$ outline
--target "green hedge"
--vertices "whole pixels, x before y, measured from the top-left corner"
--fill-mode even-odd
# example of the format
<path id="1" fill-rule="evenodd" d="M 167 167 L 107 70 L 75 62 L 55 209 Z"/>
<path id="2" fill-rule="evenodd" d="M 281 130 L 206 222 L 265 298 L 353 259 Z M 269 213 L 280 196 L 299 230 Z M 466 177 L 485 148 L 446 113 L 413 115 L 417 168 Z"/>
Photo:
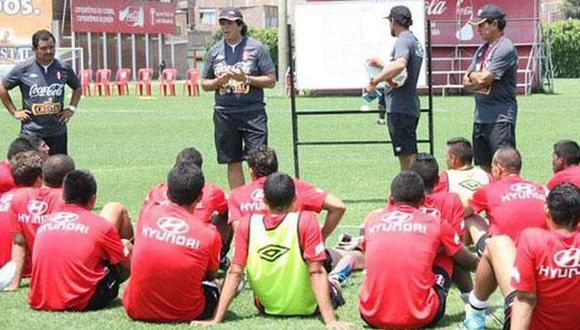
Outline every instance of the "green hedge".
<path id="1" fill-rule="evenodd" d="M 552 59 L 556 78 L 580 78 L 580 20 L 568 20 L 556 22 L 544 28 L 543 32 L 544 36 L 544 40 L 548 40 L 545 37 L 549 35 L 552 53 Z"/>
<path id="2" fill-rule="evenodd" d="M 277 28 L 267 28 L 263 29 L 249 28 L 248 35 L 255 39 L 259 41 L 266 47 L 270 54 L 274 63 L 275 67 L 277 71 L 278 51 L 278 38 L 277 34 L 278 32 Z M 206 50 L 209 50 L 213 44 L 220 40 L 223 36 L 221 30 L 219 30 L 206 40 L 205 45 Z"/>

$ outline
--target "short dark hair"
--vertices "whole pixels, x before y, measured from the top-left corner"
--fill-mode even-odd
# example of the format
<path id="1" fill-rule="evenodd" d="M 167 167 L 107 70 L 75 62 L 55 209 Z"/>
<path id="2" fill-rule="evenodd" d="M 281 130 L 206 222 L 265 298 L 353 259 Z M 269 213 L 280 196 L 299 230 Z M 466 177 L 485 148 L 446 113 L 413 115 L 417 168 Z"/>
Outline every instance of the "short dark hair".
<path id="1" fill-rule="evenodd" d="M 491 19 L 488 20 L 489 24 L 491 24 L 494 22 L 492 21 L 497 21 L 497 23 L 499 31 L 504 31 L 504 30 L 506 26 L 507 22 L 504 15 L 504 17 L 499 18 Z"/>
<path id="2" fill-rule="evenodd" d="M 264 186 L 264 197 L 265 201 L 271 209 L 280 211 L 290 206 L 294 200 L 295 194 L 295 186 L 293 178 L 284 173 L 273 173 L 267 177 Z"/>
<path id="3" fill-rule="evenodd" d="M 246 23 L 242 21 L 238 20 L 236 20 L 237 25 L 239 26 L 243 25 L 241 32 L 242 37 L 243 36 L 246 36 L 248 33 L 248 27 Z"/>
<path id="4" fill-rule="evenodd" d="M 266 146 L 261 146 L 249 152 L 247 160 L 249 166 L 257 177 L 264 177 L 274 173 L 278 171 L 278 162 L 276 154 L 274 150 L 269 148 Z"/>
<path id="5" fill-rule="evenodd" d="M 176 158 L 176 163 L 187 162 L 191 163 L 197 166 L 201 169 L 203 164 L 203 158 L 201 154 L 197 149 L 193 147 L 188 147 L 190 148 L 185 148 L 180 151 Z"/>
<path id="6" fill-rule="evenodd" d="M 554 144 L 554 154 L 559 157 L 563 159 L 566 165 L 576 165 L 580 164 L 580 147 L 576 141 L 570 140 L 560 140 Z"/>
<path id="7" fill-rule="evenodd" d="M 495 152 L 492 163 L 498 164 L 504 167 L 508 172 L 518 174 L 520 173 L 522 166 L 522 160 L 521 155 L 518 150 L 512 147 L 501 147 Z"/>
<path id="8" fill-rule="evenodd" d="M 64 179 L 67 174 L 75 169 L 75 165 L 74 161 L 70 156 L 62 154 L 58 154 L 49 157 L 45 162 L 42 168 L 42 172 L 43 180 L 44 184 L 50 187 L 60 187 L 63 185 Z"/>
<path id="9" fill-rule="evenodd" d="M 45 41 L 48 40 L 52 39 L 54 43 L 56 40 L 54 36 L 50 31 L 44 29 L 38 31 L 33 34 L 32 39 L 32 44 L 35 49 L 37 48 L 40 41 L 41 40 Z"/>
<path id="10" fill-rule="evenodd" d="M 560 226 L 575 230 L 580 219 L 580 188 L 570 183 L 562 183 L 551 190 L 547 198 L 547 204 L 549 212 L 554 222 L 555 223 Z"/>
<path id="11" fill-rule="evenodd" d="M 40 179 L 42 173 L 43 158 L 39 151 L 33 150 L 20 152 L 10 159 L 10 164 L 11 172 L 14 182 L 18 186 L 32 186 L 39 177 Z"/>
<path id="12" fill-rule="evenodd" d="M 81 170 L 74 170 L 66 174 L 63 185 L 63 193 L 65 201 L 68 204 L 87 205 L 92 197 L 96 195 L 97 191 L 97 184 L 95 178 L 89 171 Z"/>
<path id="13" fill-rule="evenodd" d="M 417 173 L 410 171 L 403 171 L 393 178 L 391 185 L 391 194 L 393 202 L 397 203 L 406 204 L 417 206 L 419 205 L 424 197 L 424 191 L 425 187 L 422 179 Z"/>
<path id="14" fill-rule="evenodd" d="M 409 170 L 418 174 L 422 179 L 426 190 L 432 190 L 439 181 L 439 169 L 437 161 L 434 156 L 428 153 L 418 153 L 415 157 L 410 166 Z"/>
<path id="15" fill-rule="evenodd" d="M 18 153 L 27 151 L 36 150 L 36 149 L 28 139 L 23 137 L 19 137 L 14 140 L 11 143 L 8 148 L 7 155 L 7 159 L 9 160 L 13 158 Z"/>
<path id="16" fill-rule="evenodd" d="M 182 206 L 186 206 L 191 204 L 201 196 L 205 182 L 203 174 L 200 168 L 192 163 L 183 162 L 181 163 L 177 163 L 169 173 L 167 178 L 168 188 L 167 194 L 170 201 Z"/>
<path id="17" fill-rule="evenodd" d="M 472 146 L 470 141 L 462 137 L 453 138 L 448 140 L 446 144 L 449 147 L 448 152 L 459 159 L 463 165 L 468 165 L 472 164 L 474 154 Z"/>

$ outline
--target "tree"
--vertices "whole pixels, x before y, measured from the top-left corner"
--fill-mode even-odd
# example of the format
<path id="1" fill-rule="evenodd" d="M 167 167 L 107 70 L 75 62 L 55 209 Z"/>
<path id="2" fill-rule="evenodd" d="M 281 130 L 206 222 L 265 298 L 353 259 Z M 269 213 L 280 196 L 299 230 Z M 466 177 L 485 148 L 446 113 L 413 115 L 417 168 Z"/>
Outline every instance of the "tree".
<path id="1" fill-rule="evenodd" d="M 564 1 L 561 8 L 564 12 L 567 18 L 578 19 L 580 19 L 580 0 L 564 0 Z"/>

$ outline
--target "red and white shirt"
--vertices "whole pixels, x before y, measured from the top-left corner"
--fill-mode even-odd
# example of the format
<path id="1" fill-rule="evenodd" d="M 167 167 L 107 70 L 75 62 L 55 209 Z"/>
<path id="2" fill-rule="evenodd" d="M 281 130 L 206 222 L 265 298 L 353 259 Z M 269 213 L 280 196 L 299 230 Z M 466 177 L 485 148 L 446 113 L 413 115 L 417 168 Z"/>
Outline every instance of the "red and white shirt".
<path id="1" fill-rule="evenodd" d="M 536 293 L 537 302 L 533 312 L 530 329 L 577 329 L 580 322 L 580 265 L 580 233 L 576 232 L 568 235 L 557 231 L 550 231 L 535 228 L 526 230 L 521 234 L 517 250 L 515 268 L 512 275 L 512 284 L 517 291 Z"/>
<path id="2" fill-rule="evenodd" d="M 133 319 L 157 322 L 177 322 L 190 321 L 197 318 L 203 313 L 205 306 L 205 298 L 202 288 L 202 283 L 207 272 L 217 270 L 220 262 L 221 238 L 213 225 L 206 224 L 196 215 L 173 203 L 153 204 L 144 206 L 138 221 L 131 265 L 131 279 L 125 290 L 123 297 L 123 304 L 128 316 Z"/>
<path id="3" fill-rule="evenodd" d="M 67 204 L 62 207 L 55 213 L 38 229 L 34 251 L 32 256 L 33 266 L 29 299 L 30 306 L 34 309 L 50 311 L 62 311 L 66 310 L 79 311 L 86 308 L 96 289 L 98 284 L 106 276 L 106 269 L 102 262 L 106 260 L 112 265 L 128 260 L 128 253 L 113 225 L 105 219 L 92 213 L 79 205 Z"/>
<path id="4" fill-rule="evenodd" d="M 16 184 L 14 182 L 9 161 L 5 160 L 0 162 L 0 196 L 4 193 L 13 189 L 16 188 Z"/>
<path id="5" fill-rule="evenodd" d="M 527 228 L 534 227 L 545 228 L 546 226 L 544 205 L 546 193 L 544 188 L 540 185 L 532 181 L 525 180 L 517 175 L 510 175 L 477 190 L 469 204 L 475 213 L 486 212 L 490 225 L 488 232 L 489 235 L 508 235 L 517 244 L 520 233 Z"/>
<path id="6" fill-rule="evenodd" d="M 251 214 L 268 214 L 267 208 L 264 202 L 264 194 L 263 190 L 267 177 L 261 177 L 252 182 L 241 187 L 239 187 L 231 191 L 228 202 L 229 212 L 229 224 Z M 310 211 L 320 213 L 323 207 L 327 195 L 324 191 L 298 179 L 294 179 L 296 195 L 293 212 L 304 211 Z"/>
<path id="7" fill-rule="evenodd" d="M 206 183 L 202 190 L 202 200 L 196 205 L 195 214 L 198 219 L 202 219 L 206 223 L 211 223 L 212 216 L 218 214 L 222 214 L 228 211 L 228 204 L 224 193 L 222 189 L 213 185 L 210 183 Z M 167 185 L 163 183 L 160 183 L 150 190 L 143 205 L 155 203 L 169 203 L 169 200 L 167 196 Z"/>
<path id="8" fill-rule="evenodd" d="M 326 259 L 326 255 L 320 226 L 315 212 L 304 211 L 299 213 L 298 237 L 303 257 L 305 261 L 316 262 L 324 262 Z M 246 266 L 248 256 L 250 228 L 250 224 L 251 214 L 242 218 L 236 230 L 234 255 L 231 263 L 244 267 Z M 270 214 L 263 218 L 266 230 L 276 228 L 285 218 L 286 214 Z"/>
<path id="9" fill-rule="evenodd" d="M 552 178 L 548 181 L 546 185 L 549 190 L 553 190 L 557 185 L 564 183 L 570 183 L 580 188 L 580 165 L 572 165 L 554 174 Z"/>
<path id="10" fill-rule="evenodd" d="M 414 328 L 424 326 L 432 321 L 436 314 L 439 304 L 439 299 L 435 290 L 435 275 L 432 269 L 437 255 L 442 247 L 445 256 L 453 256 L 463 248 L 459 236 L 448 223 L 435 216 L 426 214 L 414 207 L 402 205 L 393 205 L 370 213 L 365 220 L 363 247 L 367 272 L 359 297 L 359 307 L 361 315 L 365 321 L 374 327 L 381 328 L 391 327 Z"/>
<path id="11" fill-rule="evenodd" d="M 464 232 L 464 216 L 463 205 L 459 195 L 449 192 L 440 192 L 426 195 L 424 204 L 420 209 L 425 213 L 437 216 L 451 225 L 460 238 L 463 238 Z M 450 277 L 453 275 L 453 268 L 454 262 L 451 258 L 443 254 L 439 254 L 436 259 L 435 264 L 445 270 Z"/>
<path id="12" fill-rule="evenodd" d="M 0 268 L 1 268 L 12 259 L 12 251 L 13 237 L 12 230 L 9 218 L 9 212 L 10 206 L 14 196 L 15 189 L 4 193 L 5 194 L 0 195 Z"/>

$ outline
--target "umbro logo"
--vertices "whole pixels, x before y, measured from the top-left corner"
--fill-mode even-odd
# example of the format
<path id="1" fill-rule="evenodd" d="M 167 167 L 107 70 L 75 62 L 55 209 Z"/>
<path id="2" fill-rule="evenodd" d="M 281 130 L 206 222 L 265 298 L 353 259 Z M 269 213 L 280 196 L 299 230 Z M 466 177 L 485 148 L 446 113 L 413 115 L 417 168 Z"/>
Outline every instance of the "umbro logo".
<path id="1" fill-rule="evenodd" d="M 269 262 L 274 262 L 289 251 L 289 248 L 282 246 L 274 244 L 270 244 L 258 250 L 258 254 L 260 258 Z"/>
<path id="2" fill-rule="evenodd" d="M 469 179 L 471 180 L 466 180 L 459 183 L 460 186 L 466 189 L 471 191 L 475 191 L 481 187 L 481 183 L 475 180 Z"/>

